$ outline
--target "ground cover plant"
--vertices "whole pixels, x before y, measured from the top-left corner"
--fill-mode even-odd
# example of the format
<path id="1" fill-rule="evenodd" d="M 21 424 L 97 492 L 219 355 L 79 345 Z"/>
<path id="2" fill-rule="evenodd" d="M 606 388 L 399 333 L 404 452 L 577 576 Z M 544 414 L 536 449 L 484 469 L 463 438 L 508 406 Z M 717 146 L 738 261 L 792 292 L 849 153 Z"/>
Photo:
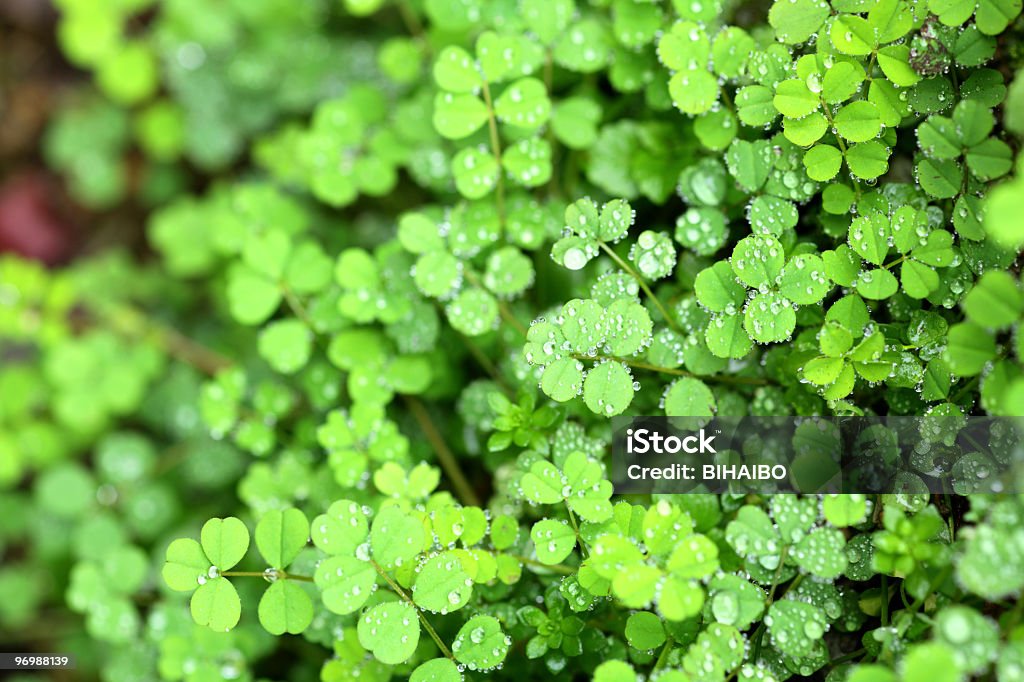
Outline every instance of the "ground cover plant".
<path id="1" fill-rule="evenodd" d="M 1018 260 L 1024 237 L 1024 168 L 1016 159 L 1024 124 L 1020 0 L 672 0 L 315 0 L 59 0 L 58 45 L 89 80 L 52 118 L 41 149 L 76 201 L 102 219 L 126 204 L 146 211 L 146 249 L 106 247 L 55 270 L 13 255 L 0 255 L 0 649 L 75 653 L 79 669 L 53 678 L 116 681 L 593 679 L 598 682 L 819 679 L 870 682 L 1024 679 L 1024 499 L 1019 495 L 948 494 L 615 496 L 607 476 L 613 415 L 758 415 L 1022 416 L 1024 407 L 1024 294 Z"/>

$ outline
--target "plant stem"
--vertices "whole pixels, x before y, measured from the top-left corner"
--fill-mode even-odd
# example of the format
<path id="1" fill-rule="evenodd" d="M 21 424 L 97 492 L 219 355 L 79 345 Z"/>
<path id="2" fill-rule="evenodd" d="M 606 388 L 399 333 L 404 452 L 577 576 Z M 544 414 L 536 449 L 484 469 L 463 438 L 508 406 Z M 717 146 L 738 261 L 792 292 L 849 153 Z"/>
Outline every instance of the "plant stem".
<path id="1" fill-rule="evenodd" d="M 856 658 L 862 655 L 866 652 L 866 648 L 861 648 L 830 661 L 828 665 L 836 666 Z"/>
<path id="2" fill-rule="evenodd" d="M 496 299 L 500 316 L 525 338 L 527 336 L 528 330 L 512 313 L 505 302 L 500 299 Z M 467 281 L 478 288 L 485 289 L 477 276 L 467 268 L 464 271 L 464 275 Z"/>
<path id="3" fill-rule="evenodd" d="M 668 656 L 674 644 L 674 638 L 670 635 L 668 635 L 665 643 L 652 671 L 652 674 L 664 667 L 667 662 Z"/>
<path id="4" fill-rule="evenodd" d="M 498 168 L 498 177 L 496 185 L 496 206 L 500 224 L 505 226 L 504 185 L 504 170 L 502 166 L 502 151 L 495 113 L 488 81 L 483 78 L 482 83 L 482 92 L 488 113 L 488 122 L 490 141 L 492 152 L 496 160 Z"/>
<path id="5" fill-rule="evenodd" d="M 370 559 L 371 564 L 388 585 L 395 592 L 414 609 L 424 628 L 428 633 L 437 645 L 439 649 L 446 657 L 454 662 L 455 659 L 452 653 L 431 625 L 422 612 L 408 595 L 387 573 L 376 561 Z"/>
<path id="6" fill-rule="evenodd" d="M 232 366 L 232 361 L 209 348 L 182 334 L 175 329 L 158 322 L 127 305 L 118 305 L 96 311 L 118 332 L 125 336 L 137 339 L 141 336 L 150 338 L 168 355 L 211 376 Z"/>
<path id="7" fill-rule="evenodd" d="M 404 398 L 408 407 L 433 449 L 442 468 L 451 482 L 460 500 L 467 506 L 481 506 L 481 502 L 460 467 L 457 459 L 435 426 L 431 417 L 422 403 L 415 397 L 407 395 Z"/>
<path id="8" fill-rule="evenodd" d="M 399 0 L 397 7 L 399 12 L 408 32 L 417 39 L 429 50 L 429 43 L 423 39 L 423 35 L 424 31 L 422 23 L 415 11 L 407 0 Z"/>
<path id="9" fill-rule="evenodd" d="M 629 264 L 624 261 L 604 242 L 598 241 L 600 247 L 619 267 L 636 280 L 638 284 L 661 314 L 669 326 L 678 333 L 682 333 L 676 322 L 650 288 L 646 282 Z"/>
<path id="10" fill-rule="evenodd" d="M 586 556 L 588 553 L 585 547 L 575 515 L 569 506 L 567 500 L 565 503 L 569 520 L 576 536 L 577 541 L 584 556 Z"/>
<path id="11" fill-rule="evenodd" d="M 882 593 L 881 610 L 881 621 L 883 626 L 889 626 L 889 593 L 888 576 L 882 573 L 881 578 L 881 589 Z"/>
<path id="12" fill-rule="evenodd" d="M 789 553 L 789 545 L 784 545 L 779 558 L 779 564 L 775 572 L 769 592 L 766 601 L 766 605 L 770 605 L 774 602 L 774 597 L 784 565 Z"/>

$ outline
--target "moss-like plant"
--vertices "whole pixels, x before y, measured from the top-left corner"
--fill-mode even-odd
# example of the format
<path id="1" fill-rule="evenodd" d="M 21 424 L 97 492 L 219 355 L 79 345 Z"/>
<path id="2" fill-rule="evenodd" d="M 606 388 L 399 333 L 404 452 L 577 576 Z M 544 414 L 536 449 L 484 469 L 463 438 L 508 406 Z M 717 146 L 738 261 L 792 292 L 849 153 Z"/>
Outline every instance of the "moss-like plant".
<path id="1" fill-rule="evenodd" d="M 599 682 L 823 679 L 854 682 L 1024 679 L 1024 501 L 1021 496 L 947 495 L 615 495 L 608 474 L 611 416 L 1020 415 L 1024 402 L 1024 289 L 1019 278 L 1024 170 L 1013 161 L 1024 126 L 1024 79 L 1008 83 L 1019 55 L 1020 0 L 672 0 L 355 0 L 335 1 L 61 0 L 60 42 L 70 61 L 93 72 L 98 90 L 55 117 L 46 142 L 47 157 L 80 200 L 102 208 L 132 197 L 154 206 L 146 234 L 157 258 L 140 264 L 115 251 L 55 272 L 6 256 L 0 263 L 0 593 L 0 621 L 19 644 L 42 628 L 51 646 L 78 653 L 81 672 L 108 680 L 340 680 L 593 679 Z M 86 640 L 50 627 L 46 603 L 65 603 L 60 624 L 85 623 Z M 202 193 L 187 192 L 197 168 L 211 179 Z"/>

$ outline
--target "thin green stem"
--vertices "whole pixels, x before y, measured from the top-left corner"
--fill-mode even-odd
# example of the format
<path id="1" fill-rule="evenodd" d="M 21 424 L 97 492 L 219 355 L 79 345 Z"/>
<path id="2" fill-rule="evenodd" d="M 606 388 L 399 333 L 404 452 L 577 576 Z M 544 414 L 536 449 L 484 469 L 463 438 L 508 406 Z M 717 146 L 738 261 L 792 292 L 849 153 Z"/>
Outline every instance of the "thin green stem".
<path id="1" fill-rule="evenodd" d="M 462 503 L 468 506 L 480 506 L 481 502 L 459 465 L 458 460 L 434 424 L 432 418 L 422 403 L 414 396 L 404 396 L 407 405 L 434 451 L 441 466 Z"/>
<path id="2" fill-rule="evenodd" d="M 831 660 L 828 665 L 836 666 L 855 659 L 865 654 L 867 649 L 861 648 L 854 651 Z"/>
<path id="3" fill-rule="evenodd" d="M 428 633 L 437 645 L 439 649 L 446 657 L 454 662 L 455 658 L 450 650 L 437 633 L 421 611 L 405 591 L 387 573 L 376 561 L 370 559 L 371 564 L 392 590 L 411 606 L 415 611 L 424 628 Z"/>
<path id="4" fill-rule="evenodd" d="M 834 119 L 829 108 L 829 104 L 821 96 L 820 101 L 822 111 L 827 121 L 829 129 L 835 131 L 836 127 Z M 844 159 L 847 159 L 848 153 L 848 149 L 841 135 L 836 132 L 834 136 L 841 151 Z M 856 197 L 859 201 L 861 194 L 860 184 L 856 177 L 853 177 L 854 188 Z"/>
<path id="5" fill-rule="evenodd" d="M 779 558 L 779 564 L 775 571 L 769 592 L 766 599 L 766 605 L 773 604 L 775 592 L 777 588 L 785 562 L 788 556 L 789 550 L 789 545 L 784 545 Z"/>
<path id="6" fill-rule="evenodd" d="M 888 576 L 882 573 L 881 578 L 881 590 L 882 594 L 881 607 L 881 621 L 883 626 L 889 626 L 889 589 Z"/>
<path id="7" fill-rule="evenodd" d="M 669 653 L 670 653 L 674 644 L 674 638 L 670 635 L 668 635 L 665 643 L 652 671 L 652 674 L 665 666 L 667 662 Z"/>
<path id="8" fill-rule="evenodd" d="M 116 332 L 131 339 L 148 338 L 170 356 L 211 376 L 233 365 L 232 361 L 198 342 L 182 334 L 174 328 L 161 324 L 128 305 L 103 306 L 95 312 L 109 323 Z"/>
<path id="9" fill-rule="evenodd" d="M 678 333 L 682 333 L 682 331 L 678 326 L 673 318 L 650 288 L 646 282 L 629 264 L 624 261 L 604 242 L 598 241 L 600 248 L 623 270 L 633 278 L 658 310 L 669 326 Z"/>
<path id="10" fill-rule="evenodd" d="M 575 533 L 577 541 L 584 556 L 588 554 L 581 535 L 578 523 L 572 510 L 569 506 L 566 500 L 565 505 L 570 523 Z"/>
<path id="11" fill-rule="evenodd" d="M 500 224 L 505 226 L 504 185 L 504 170 L 502 166 L 502 151 L 494 107 L 488 82 L 485 78 L 482 82 L 482 92 L 488 114 L 488 124 L 491 148 L 498 167 L 498 176 L 496 184 L 496 206 Z"/>
<path id="12" fill-rule="evenodd" d="M 752 638 L 753 645 L 752 648 L 752 655 L 751 660 L 755 663 L 759 660 L 764 631 L 765 627 L 763 621 L 758 626 Z"/>
<path id="13" fill-rule="evenodd" d="M 515 329 L 525 338 L 528 332 L 527 328 L 515 317 L 504 301 L 496 299 L 500 316 Z M 474 286 L 480 288 L 484 288 L 478 277 L 467 268 L 464 271 L 464 275 L 467 281 Z"/>
<path id="14" fill-rule="evenodd" d="M 301 322 L 315 334 L 316 331 L 308 312 L 304 305 L 287 286 L 281 285 L 282 294 L 289 308 Z"/>

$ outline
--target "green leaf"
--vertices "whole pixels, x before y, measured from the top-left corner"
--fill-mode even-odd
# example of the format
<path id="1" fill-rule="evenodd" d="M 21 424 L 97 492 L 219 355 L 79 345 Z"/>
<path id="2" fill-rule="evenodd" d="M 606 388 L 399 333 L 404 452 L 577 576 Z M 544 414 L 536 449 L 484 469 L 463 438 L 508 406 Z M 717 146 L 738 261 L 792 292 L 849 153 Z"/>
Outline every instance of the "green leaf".
<path id="1" fill-rule="evenodd" d="M 491 294 L 480 288 L 473 287 L 462 291 L 451 301 L 445 307 L 445 313 L 453 329 L 467 336 L 473 337 L 482 335 L 497 328 L 499 321 L 499 309 L 497 301 Z"/>
<path id="2" fill-rule="evenodd" d="M 584 377 L 582 363 L 573 358 L 561 358 L 547 365 L 541 377 L 541 388 L 546 395 L 559 402 L 565 402 L 572 399 L 581 393 Z"/>
<path id="3" fill-rule="evenodd" d="M 784 133 L 787 139 L 800 146 L 806 147 L 815 143 L 824 135 L 828 128 L 828 122 L 820 112 L 814 112 L 800 119 L 784 118 Z"/>
<path id="4" fill-rule="evenodd" d="M 820 106 L 819 96 L 809 90 L 806 84 L 802 79 L 795 78 L 780 82 L 776 87 L 773 103 L 776 110 L 786 117 L 798 119 L 808 115 L 817 110 Z"/>
<path id="5" fill-rule="evenodd" d="M 260 354 L 272 368 L 283 374 L 293 374 L 303 368 L 309 361 L 312 350 L 313 334 L 301 320 L 289 319 L 275 321 L 264 328 L 260 333 L 258 347 Z"/>
<path id="6" fill-rule="evenodd" d="M 445 614 L 459 609 L 467 604 L 473 593 L 472 582 L 468 573 L 464 570 L 461 560 L 454 552 L 443 552 L 428 560 L 420 567 L 412 592 L 413 600 L 417 605 L 431 612 Z"/>
<path id="7" fill-rule="evenodd" d="M 839 530 L 832 528 L 816 528 L 800 540 L 793 549 L 792 555 L 797 564 L 804 570 L 820 578 L 828 580 L 836 578 L 842 574 L 846 567 L 847 557 L 844 550 L 845 546 L 845 538 Z"/>
<path id="8" fill-rule="evenodd" d="M 241 603 L 237 591 L 231 582 L 225 578 L 220 577 L 208 581 L 201 585 L 192 596 L 190 603 L 190 609 L 192 617 L 197 624 L 206 626 L 217 632 L 226 632 L 233 628 L 239 621 L 241 612 Z"/>
<path id="9" fill-rule="evenodd" d="M 632 400 L 634 392 L 634 381 L 628 370 L 623 364 L 612 361 L 606 361 L 597 365 L 588 372 L 583 384 L 583 398 L 586 405 L 592 412 L 609 417 L 622 413 L 629 405 Z"/>
<path id="10" fill-rule="evenodd" d="M 652 650 L 662 645 L 666 640 L 665 630 L 661 620 L 655 613 L 643 611 L 632 614 L 627 620 L 624 633 L 629 644 L 635 648 L 647 651 Z"/>
<path id="11" fill-rule="evenodd" d="M 452 158 L 452 174 L 455 181 L 456 187 L 461 195 L 469 199 L 480 199 L 492 191 L 498 182 L 500 170 L 498 162 L 490 152 L 474 148 L 464 148 Z"/>
<path id="12" fill-rule="evenodd" d="M 228 270 L 227 295 L 230 313 L 235 320 L 244 325 L 257 325 L 267 320 L 277 309 L 280 304 L 282 296 L 279 286 L 262 275 L 243 265 L 237 264 Z"/>
<path id="13" fill-rule="evenodd" d="M 703 28 L 696 23 L 689 21 L 680 21 L 672 25 L 671 29 L 664 34 L 660 40 L 657 49 L 660 60 L 668 68 L 679 72 L 693 71 L 705 68 L 709 60 L 711 48 L 711 43 Z"/>
<path id="14" fill-rule="evenodd" d="M 997 271 L 985 272 L 963 299 L 962 303 L 965 314 L 969 320 L 989 329 L 1002 329 L 1011 325 L 1018 321 L 1024 311 L 1024 298 L 1017 283 L 1009 273 Z"/>
<path id="15" fill-rule="evenodd" d="M 436 130 L 444 137 L 457 140 L 467 137 L 481 128 L 486 122 L 489 116 L 487 107 L 477 96 L 470 94 L 455 95 L 450 93 L 439 93 L 434 101 L 433 123 Z"/>
<path id="16" fill-rule="evenodd" d="M 705 331 L 705 340 L 711 353 L 720 358 L 732 358 L 737 359 L 745 357 L 753 347 L 752 340 L 744 328 L 744 317 L 739 314 L 715 315 Z"/>
<path id="17" fill-rule="evenodd" d="M 319 563 L 314 574 L 314 582 L 320 590 L 324 605 L 332 612 L 342 615 L 352 613 L 361 608 L 372 594 L 377 575 L 370 563 L 350 556 L 331 556 Z"/>
<path id="18" fill-rule="evenodd" d="M 637 302 L 626 299 L 618 299 L 609 306 L 605 312 L 603 319 L 609 326 L 609 338 L 607 342 L 607 349 L 610 354 L 619 357 L 623 357 L 638 354 L 650 345 L 652 334 L 653 324 L 645 307 Z"/>
<path id="19" fill-rule="evenodd" d="M 838 61 L 826 71 L 821 83 L 821 97 L 829 104 L 836 104 L 846 101 L 858 92 L 865 78 L 865 72 L 862 66 L 856 61 Z"/>
<path id="20" fill-rule="evenodd" d="M 778 291 L 782 296 L 799 305 L 808 305 L 820 302 L 831 289 L 831 284 L 826 274 L 826 266 L 820 257 L 812 254 L 800 254 L 793 257 L 783 269 L 778 282 Z"/>
<path id="21" fill-rule="evenodd" d="M 849 14 L 840 14 L 833 21 L 829 33 L 831 41 L 836 50 L 843 54 L 856 56 L 869 55 L 877 46 L 876 29 L 870 24 L 868 20 L 858 16 Z"/>
<path id="22" fill-rule="evenodd" d="M 673 102 L 683 113 L 691 115 L 699 115 L 710 111 L 717 101 L 719 94 L 719 85 L 714 75 L 703 68 L 680 71 L 674 74 L 669 81 L 669 91 Z"/>
<path id="23" fill-rule="evenodd" d="M 903 679 L 910 680 L 928 680 L 934 682 L 959 682 L 964 679 L 960 667 L 957 663 L 955 649 L 951 649 L 948 643 L 936 642 L 919 643 L 910 648 L 903 659 Z"/>
<path id="24" fill-rule="evenodd" d="M 549 519 L 545 519 L 535 523 L 531 531 L 531 537 L 535 546 L 538 559 L 543 563 L 551 565 L 561 563 L 571 554 L 576 545 L 576 535 L 572 528 L 563 522 Z"/>
<path id="25" fill-rule="evenodd" d="M 470 670 L 484 672 L 491 670 L 502 664 L 511 644 L 511 639 L 505 635 L 498 620 L 492 616 L 477 615 L 465 623 L 459 631 L 451 645 L 452 652 L 458 661 L 465 664 Z"/>
<path id="26" fill-rule="evenodd" d="M 1013 153 L 1010 147 L 1003 141 L 995 138 L 989 138 L 968 149 L 965 156 L 968 167 L 974 176 L 983 181 L 989 181 L 1003 176 L 1011 170 L 1013 163 Z"/>
<path id="27" fill-rule="evenodd" d="M 684 579 L 669 575 L 661 582 L 661 590 L 657 594 L 657 602 L 658 610 L 663 617 L 670 621 L 683 621 L 701 612 L 706 594 L 698 581 L 689 579 Z M 651 576 L 653 584 L 658 576 Z M 653 593 L 655 585 L 652 584 L 651 588 Z"/>
<path id="28" fill-rule="evenodd" d="M 463 677 L 456 663 L 446 658 L 437 658 L 428 661 L 418 666 L 412 673 L 408 682 L 462 682 Z"/>
<path id="29" fill-rule="evenodd" d="M 708 416 L 713 416 L 717 409 L 717 403 L 711 390 L 701 380 L 691 377 L 686 377 L 675 380 L 667 389 L 664 396 L 664 408 L 667 416 L 691 416 L 695 417 Z"/>
<path id="30" fill-rule="evenodd" d="M 552 464 L 545 460 L 539 460 L 533 464 L 528 472 L 524 474 L 520 482 L 520 493 L 523 498 L 532 503 L 551 504 L 556 504 L 562 501 L 564 496 L 563 491 L 566 485 L 561 472 Z"/>
<path id="31" fill-rule="evenodd" d="M 824 516 L 829 523 L 838 528 L 843 528 L 859 524 L 864 520 L 867 514 L 867 505 L 866 496 L 862 494 L 830 494 L 824 496 L 822 502 Z"/>
<path id="32" fill-rule="evenodd" d="M 676 578 L 697 579 L 705 578 L 715 573 L 719 569 L 718 553 L 718 546 L 706 536 L 699 534 L 693 534 L 682 540 L 676 547 L 669 558 L 666 567 Z"/>
<path id="33" fill-rule="evenodd" d="M 775 30 L 776 36 L 785 43 L 790 44 L 804 43 L 816 34 L 830 14 L 830 8 L 827 2 L 820 0 L 776 0 L 769 11 L 768 18 L 769 23 Z"/>
<path id="34" fill-rule="evenodd" d="M 424 545 L 425 535 L 423 524 L 416 518 L 396 507 L 390 506 L 381 510 L 373 520 L 370 533 L 370 547 L 374 560 L 387 570 L 391 570 L 412 559 L 420 553 Z"/>
<path id="35" fill-rule="evenodd" d="M 952 119 L 956 127 L 957 134 L 963 146 L 969 147 L 979 144 L 987 138 L 995 126 L 995 118 L 991 111 L 981 103 L 976 100 L 967 99 L 958 103 L 953 112 Z"/>
<path id="36" fill-rule="evenodd" d="M 862 271 L 854 284 L 858 294 L 869 300 L 884 300 L 895 294 L 899 286 L 896 277 L 888 270 L 879 267 L 878 269 L 866 269 Z"/>
<path id="37" fill-rule="evenodd" d="M 260 553 L 271 567 L 286 568 L 306 545 L 310 534 L 310 525 L 304 513 L 294 508 L 289 508 L 283 511 L 273 510 L 266 512 L 257 525 L 255 531 L 255 542 Z"/>
<path id="38" fill-rule="evenodd" d="M 846 160 L 851 172 L 860 179 L 872 180 L 882 175 L 888 171 L 890 150 L 878 141 L 871 140 L 851 146 L 846 153 Z"/>
<path id="39" fill-rule="evenodd" d="M 744 327 L 751 338 L 758 343 L 769 343 L 786 341 L 793 332 L 796 324 L 796 315 L 790 303 L 780 295 L 773 292 L 756 294 L 747 304 L 744 316 Z"/>
<path id="40" fill-rule="evenodd" d="M 212 518 L 205 523 L 201 531 L 201 542 L 202 548 L 210 562 L 221 572 L 228 570 L 237 564 L 245 555 L 249 546 L 249 532 L 244 523 L 235 516 L 225 518 Z"/>
<path id="41" fill-rule="evenodd" d="M 408 660 L 416 650 L 420 635 L 420 626 L 415 607 L 403 602 L 393 601 L 376 605 L 360 617 L 358 621 L 357 632 L 359 643 L 366 650 L 372 653 L 377 660 L 387 665 L 398 665 Z"/>
<path id="42" fill-rule="evenodd" d="M 845 366 L 844 360 L 839 357 L 820 357 L 809 360 L 804 366 L 803 371 L 803 375 L 806 380 L 817 386 L 826 386 L 834 382 L 839 376 Z"/>
<path id="43" fill-rule="evenodd" d="M 472 56 L 465 50 L 457 46 L 448 46 L 439 53 L 433 68 L 433 74 L 436 82 L 442 89 L 459 94 L 474 92 L 482 83 L 480 73 Z"/>
<path id="44" fill-rule="evenodd" d="M 358 504 L 349 500 L 339 500 L 331 504 L 326 513 L 318 516 L 313 520 L 310 533 L 313 543 L 320 549 L 329 555 L 345 555 L 353 553 L 357 547 L 365 542 L 369 531 L 369 525 L 365 515 Z"/>
<path id="45" fill-rule="evenodd" d="M 785 261 L 785 254 L 781 244 L 775 238 L 770 236 L 752 235 L 744 238 L 738 242 L 734 249 L 731 261 L 732 268 L 736 276 L 750 287 L 757 288 L 772 283 L 780 273 Z"/>
<path id="46" fill-rule="evenodd" d="M 575 149 L 584 149 L 594 144 L 598 134 L 598 124 L 601 119 L 602 111 L 600 105 L 591 99 L 583 97 L 572 97 L 561 101 L 555 106 L 551 121 L 552 130 L 558 140 L 568 147 Z"/>
<path id="47" fill-rule="evenodd" d="M 957 195 L 960 191 L 963 176 L 963 172 L 959 164 L 952 160 L 936 160 L 924 158 L 916 165 L 916 173 L 919 184 L 927 193 L 936 198 L 951 198 Z"/>
<path id="48" fill-rule="evenodd" d="M 892 45 L 879 50 L 877 59 L 879 65 L 887 79 L 894 85 L 901 88 L 910 87 L 920 81 L 921 77 L 913 68 L 910 62 L 910 48 L 905 45 Z"/>
<path id="49" fill-rule="evenodd" d="M 989 362 L 996 357 L 996 347 L 994 338 L 986 329 L 972 322 L 964 322 L 950 327 L 948 334 L 948 339 L 944 357 L 949 364 L 951 371 L 960 376 L 972 376 L 981 372 Z"/>
<path id="50" fill-rule="evenodd" d="M 996 35 L 1004 31 L 1011 21 L 1020 14 L 1022 5 L 1021 0 L 978 0 L 976 16 L 976 23 L 979 30 L 986 35 Z"/>
<path id="51" fill-rule="evenodd" d="M 803 161 L 809 177 L 813 180 L 823 182 L 833 179 L 838 173 L 842 164 L 842 153 L 835 147 L 825 144 L 820 144 L 814 146 L 804 154 Z"/>
<path id="52" fill-rule="evenodd" d="M 765 619 L 773 646 L 786 655 L 798 658 L 809 656 L 822 637 L 828 625 L 825 615 L 820 608 L 809 604 L 785 599 L 772 603 Z"/>
<path id="53" fill-rule="evenodd" d="M 843 137 L 852 142 L 865 142 L 874 138 L 878 135 L 881 129 L 881 120 L 876 106 L 870 102 L 864 101 L 859 101 L 848 104 L 841 108 L 835 116 L 834 121 L 838 133 Z"/>
<path id="54" fill-rule="evenodd" d="M 525 129 L 532 130 L 538 128 L 546 123 L 551 113 L 551 105 L 544 83 L 535 78 L 522 78 L 509 85 L 495 101 L 495 114 L 502 122 Z"/>
<path id="55" fill-rule="evenodd" d="M 871 7 L 868 16 L 868 22 L 878 33 L 878 39 L 880 43 L 888 43 L 897 40 L 907 34 L 914 27 L 914 16 L 908 4 L 902 0 L 880 0 Z"/>
<path id="56" fill-rule="evenodd" d="M 752 193 L 757 191 L 765 182 L 773 166 L 773 155 L 772 146 L 766 139 L 753 142 L 738 139 L 733 141 L 726 153 L 726 161 L 729 172 L 744 189 Z"/>
<path id="57" fill-rule="evenodd" d="M 849 230 L 849 243 L 853 250 L 870 263 L 882 266 L 889 249 L 889 240 L 891 236 L 891 229 L 889 219 L 883 214 L 876 212 L 872 212 L 866 215 L 859 216 L 852 221 Z"/>
<path id="58" fill-rule="evenodd" d="M 211 564 L 199 543 L 192 539 L 180 538 L 171 542 L 166 551 L 166 559 L 162 571 L 162 576 L 170 588 L 177 591 L 190 592 L 206 581 Z"/>
<path id="59" fill-rule="evenodd" d="M 288 580 L 278 580 L 267 589 L 259 602 L 258 615 L 260 622 L 267 631 L 274 635 L 280 635 L 285 633 L 300 634 L 311 624 L 313 617 L 313 603 L 306 591 L 295 582 Z"/>
<path id="60" fill-rule="evenodd" d="M 940 282 L 939 274 L 931 267 L 915 260 L 906 260 L 900 267 L 900 282 L 904 292 L 909 296 L 916 299 L 923 299 L 938 289 Z"/>
<path id="61" fill-rule="evenodd" d="M 771 88 L 761 85 L 749 85 L 741 88 L 737 91 L 735 102 L 738 117 L 743 124 L 752 127 L 760 127 L 770 125 L 779 114 L 773 103 L 774 94 Z"/>
<path id="62" fill-rule="evenodd" d="M 698 272 L 693 284 L 693 289 L 700 304 L 713 311 L 720 312 L 731 307 L 735 309 L 741 305 L 746 296 L 746 290 L 736 280 L 736 275 L 726 261 L 718 261 L 717 263 Z"/>
<path id="63" fill-rule="evenodd" d="M 506 150 L 502 157 L 502 165 L 508 177 L 524 187 L 535 187 L 545 184 L 550 180 L 552 171 L 552 153 L 550 144 L 547 140 L 539 138 L 531 138 L 518 142 Z"/>

